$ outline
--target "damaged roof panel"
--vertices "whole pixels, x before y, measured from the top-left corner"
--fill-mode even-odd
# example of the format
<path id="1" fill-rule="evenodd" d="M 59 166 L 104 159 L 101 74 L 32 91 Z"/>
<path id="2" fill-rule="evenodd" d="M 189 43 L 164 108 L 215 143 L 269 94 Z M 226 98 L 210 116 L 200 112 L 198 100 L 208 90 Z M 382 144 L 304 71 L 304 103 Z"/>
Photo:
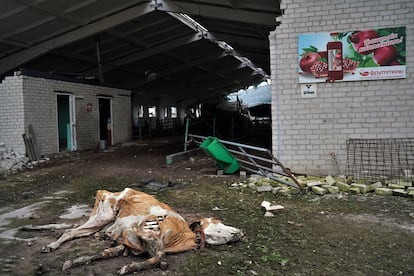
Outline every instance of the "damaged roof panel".
<path id="1" fill-rule="evenodd" d="M 0 29 L 0 74 L 7 75 L 20 68 L 76 76 L 99 81 L 99 67 L 105 83 L 123 86 L 133 91 L 151 91 L 151 95 L 157 96 L 155 91 L 169 91 L 179 98 L 187 98 L 193 95 L 205 97 L 224 94 L 261 81 L 269 70 L 268 32 L 276 27 L 275 17 L 281 13 L 279 4 L 269 0 L 254 1 L 250 0 L 227 1 L 209 0 L 176 1 L 162 0 L 143 1 L 135 0 L 116 1 L 110 0 L 64 0 L 60 1 L 46 0 L 5 0 L 0 15 L 2 22 Z M 194 88 L 198 92 L 193 94 Z"/>

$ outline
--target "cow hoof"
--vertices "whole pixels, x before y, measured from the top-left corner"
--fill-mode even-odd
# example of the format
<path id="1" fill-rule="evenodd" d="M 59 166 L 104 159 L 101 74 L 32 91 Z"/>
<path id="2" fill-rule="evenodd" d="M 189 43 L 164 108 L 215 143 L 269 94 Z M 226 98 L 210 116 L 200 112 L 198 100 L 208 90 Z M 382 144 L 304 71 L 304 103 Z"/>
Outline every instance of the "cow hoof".
<path id="1" fill-rule="evenodd" d="M 166 270 L 167 269 L 169 264 L 167 262 L 163 261 L 161 262 L 160 263 L 160 269 L 162 270 Z"/>
<path id="2" fill-rule="evenodd" d="M 65 261 L 65 262 L 62 267 L 62 271 L 68 270 L 68 269 L 72 267 L 73 263 L 73 262 L 72 260 L 69 260 Z"/>
<path id="3" fill-rule="evenodd" d="M 127 268 L 127 266 L 123 266 L 118 272 L 119 275 L 124 275 L 128 273 Z"/>
<path id="4" fill-rule="evenodd" d="M 50 253 L 52 250 L 53 249 L 47 246 L 45 246 L 41 248 L 41 253 Z"/>

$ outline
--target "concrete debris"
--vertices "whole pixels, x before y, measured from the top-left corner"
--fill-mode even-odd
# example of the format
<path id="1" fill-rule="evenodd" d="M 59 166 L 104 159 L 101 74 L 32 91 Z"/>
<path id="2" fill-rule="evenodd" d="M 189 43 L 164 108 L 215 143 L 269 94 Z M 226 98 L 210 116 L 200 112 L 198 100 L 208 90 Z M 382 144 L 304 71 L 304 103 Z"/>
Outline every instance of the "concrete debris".
<path id="1" fill-rule="evenodd" d="M 348 192 L 350 187 L 351 186 L 347 184 L 342 182 L 337 182 L 337 184 L 336 184 L 341 192 Z"/>
<path id="2" fill-rule="evenodd" d="M 339 187 L 330 185 L 323 185 L 322 188 L 326 189 L 328 193 L 333 194 L 339 193 Z"/>
<path id="3" fill-rule="evenodd" d="M 392 184 L 392 183 L 388 185 L 389 188 L 394 189 L 405 189 L 406 186 L 404 185 L 396 184 Z"/>
<path id="4" fill-rule="evenodd" d="M 394 189 L 393 190 L 392 189 L 393 195 L 398 196 L 406 197 L 408 195 L 408 191 L 407 191 L 404 189 Z"/>
<path id="5" fill-rule="evenodd" d="M 376 188 L 380 188 L 382 187 L 382 183 L 381 182 L 378 182 L 374 183 L 370 185 L 367 186 L 367 190 L 366 190 L 367 192 L 371 192 L 375 191 Z"/>
<path id="6" fill-rule="evenodd" d="M 334 177 L 330 175 L 326 177 L 304 176 L 297 177 L 297 180 L 306 187 L 305 192 L 310 192 L 324 198 L 328 196 L 329 194 L 339 199 L 348 194 L 361 194 L 374 193 L 378 195 L 393 195 L 414 198 L 414 179 L 404 179 L 402 182 L 397 179 L 381 182 L 380 181 L 369 184 L 358 183 L 356 182 L 352 183 L 352 179 L 343 176 Z M 291 196 L 300 192 L 296 189 L 263 176 L 256 175 L 252 175 L 244 181 L 245 185 L 238 184 L 239 188 L 247 188 L 257 192 L 271 192 L 276 195 Z M 238 185 L 232 185 L 233 188 Z"/>
<path id="7" fill-rule="evenodd" d="M 5 144 L 0 142 L 0 174 L 7 174 L 11 172 L 14 172 L 29 168 L 30 169 L 39 164 L 45 163 L 45 162 L 49 161 L 49 158 L 42 158 L 37 161 L 30 161 L 28 157 L 10 148 L 6 148 Z"/>
<path id="8" fill-rule="evenodd" d="M 273 205 L 269 202 L 268 201 L 264 201 L 261 203 L 261 207 L 262 207 L 266 210 L 264 216 L 267 217 L 273 217 L 274 215 L 274 213 L 272 212 L 283 209 L 285 208 L 281 205 Z"/>
<path id="9" fill-rule="evenodd" d="M 257 186 L 256 188 L 257 192 L 271 192 L 272 190 L 272 186 L 268 185 L 263 185 L 265 186 Z"/>
<path id="10" fill-rule="evenodd" d="M 309 188 L 316 186 L 321 186 L 322 184 L 322 182 L 318 181 L 314 181 L 316 182 L 310 182 L 305 185 Z"/>
<path id="11" fill-rule="evenodd" d="M 328 175 L 325 179 L 325 180 L 327 184 L 327 185 L 331 185 L 331 186 L 335 184 L 336 182 L 336 180 L 330 175 Z"/>
<path id="12" fill-rule="evenodd" d="M 385 196 L 389 195 L 393 195 L 392 189 L 388 188 L 376 188 L 375 190 L 375 194 Z"/>
<path id="13" fill-rule="evenodd" d="M 318 195 L 324 195 L 326 192 L 327 191 L 323 188 L 318 186 L 312 186 L 312 192 L 313 192 Z"/>
<path id="14" fill-rule="evenodd" d="M 360 193 L 364 194 L 367 193 L 367 185 L 363 184 L 356 183 L 352 183 L 351 186 L 351 188 L 358 188 Z"/>
<path id="15" fill-rule="evenodd" d="M 281 205 L 273 205 L 269 202 L 268 201 L 264 201 L 261 203 L 261 207 L 265 208 L 267 212 L 268 211 L 274 211 L 282 209 L 283 209 L 285 208 Z"/>

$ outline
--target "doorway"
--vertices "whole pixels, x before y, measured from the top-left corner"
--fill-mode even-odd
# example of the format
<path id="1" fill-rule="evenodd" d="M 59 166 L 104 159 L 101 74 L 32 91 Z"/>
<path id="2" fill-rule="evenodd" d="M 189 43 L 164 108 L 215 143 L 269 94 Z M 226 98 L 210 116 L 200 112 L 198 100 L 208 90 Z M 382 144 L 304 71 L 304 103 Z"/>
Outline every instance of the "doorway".
<path id="1" fill-rule="evenodd" d="M 99 114 L 99 139 L 102 141 L 106 141 L 107 146 L 108 145 L 112 145 L 112 126 L 111 105 L 111 99 L 109 98 L 98 98 Z"/>
<path id="2" fill-rule="evenodd" d="M 75 104 L 74 95 L 57 94 L 57 104 L 58 138 L 58 143 L 59 151 L 72 151 L 76 150 L 76 129 Z"/>

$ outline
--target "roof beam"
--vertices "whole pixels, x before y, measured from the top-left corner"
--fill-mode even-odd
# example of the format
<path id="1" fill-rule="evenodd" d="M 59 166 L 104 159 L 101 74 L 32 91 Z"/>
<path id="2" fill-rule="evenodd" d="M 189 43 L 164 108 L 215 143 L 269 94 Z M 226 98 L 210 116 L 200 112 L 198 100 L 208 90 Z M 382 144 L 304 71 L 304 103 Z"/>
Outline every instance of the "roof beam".
<path id="1" fill-rule="evenodd" d="M 276 17 L 277 15 L 273 12 L 252 10 L 240 9 L 235 9 L 230 6 L 216 5 L 215 4 L 209 5 L 200 3 L 186 2 L 166 0 L 155 0 L 157 4 L 156 8 L 159 10 L 171 12 L 182 13 L 190 15 L 224 20 L 242 22 L 250 24 L 254 24 L 272 26 L 276 26 Z"/>
<path id="2" fill-rule="evenodd" d="M 17 67 L 22 64 L 50 51 L 56 48 L 66 45 L 75 41 L 103 31 L 116 25 L 124 23 L 154 10 L 146 1 L 145 3 L 138 5 L 101 19 L 89 24 L 40 43 L 27 48 L 1 59 L 0 66 L 0 74 L 2 74 Z"/>
<path id="3" fill-rule="evenodd" d="M 53 17 L 62 19 L 71 23 L 73 23 L 79 25 L 86 25 L 88 21 L 80 19 L 79 17 L 69 16 L 65 14 L 65 11 L 61 11 L 56 9 L 46 8 L 39 5 L 39 4 L 32 0 L 15 0 L 26 6 L 37 10 L 43 11 L 43 12 L 53 16 Z"/>
<path id="4" fill-rule="evenodd" d="M 145 58 L 156 55 L 183 45 L 191 43 L 205 38 L 204 34 L 198 33 L 193 33 L 195 34 L 188 35 L 171 40 L 159 45 L 151 47 L 143 51 L 140 51 L 136 53 L 125 56 L 115 61 L 111 62 L 112 65 L 121 66 L 132 63 Z"/>

